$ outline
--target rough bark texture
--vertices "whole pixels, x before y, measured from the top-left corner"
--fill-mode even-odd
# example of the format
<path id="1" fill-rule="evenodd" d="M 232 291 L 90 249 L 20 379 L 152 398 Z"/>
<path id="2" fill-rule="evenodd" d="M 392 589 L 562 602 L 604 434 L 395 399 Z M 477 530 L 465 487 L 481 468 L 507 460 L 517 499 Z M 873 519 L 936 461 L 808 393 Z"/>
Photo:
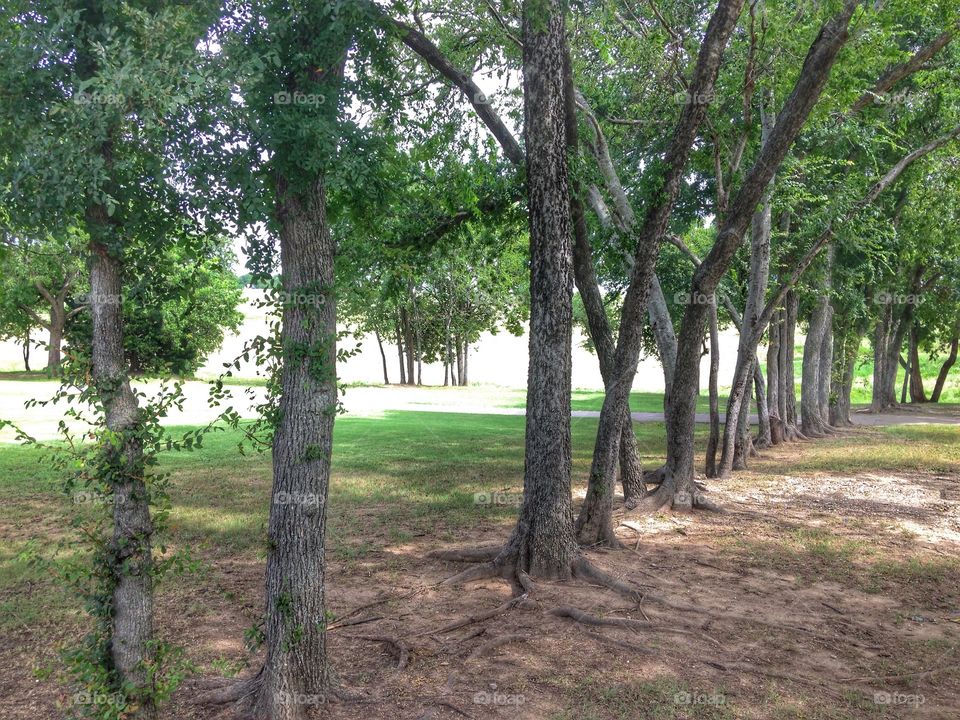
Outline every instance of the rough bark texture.
<path id="1" fill-rule="evenodd" d="M 259 679 L 260 685 L 254 701 L 254 716 L 275 720 L 295 720 L 306 717 L 309 709 L 324 702 L 329 684 L 329 672 L 325 644 L 325 523 L 336 400 L 336 318 L 333 284 L 334 245 L 327 226 L 323 180 L 300 192 L 293 191 L 281 178 L 278 184 L 282 286 L 288 296 L 313 295 L 317 303 L 284 305 L 280 335 L 284 354 L 281 375 L 280 421 L 273 438 L 273 481 L 268 533 L 269 548 L 266 569 L 265 647 L 266 657 Z"/>
<path id="2" fill-rule="evenodd" d="M 718 376 L 720 359 L 719 354 L 720 347 L 719 340 L 719 327 L 716 303 L 716 296 L 711 297 L 711 306 L 709 314 L 710 363 L 708 374 L 709 426 L 709 433 L 706 451 L 705 468 L 705 475 L 709 478 L 714 478 L 718 475 L 717 462 L 717 455 L 720 439 L 719 395 Z"/>
<path id="3" fill-rule="evenodd" d="M 569 578 L 578 549 L 573 532 L 570 486 L 571 461 L 570 426 L 572 291 L 573 281 L 569 186 L 567 160 L 564 67 L 566 55 L 565 21 L 560 0 L 541 2 L 526 0 L 523 7 L 523 59 L 524 117 L 530 246 L 530 288 L 531 298 L 523 503 L 517 525 L 500 559 L 535 577 Z"/>
<path id="4" fill-rule="evenodd" d="M 933 390 L 930 399 L 931 402 L 939 402 L 945 382 L 951 369 L 955 363 L 960 349 L 960 336 L 954 335 L 950 343 L 950 352 L 941 367 Z"/>
<path id="5" fill-rule="evenodd" d="M 911 329 L 910 334 L 909 367 L 910 365 L 909 384 L 910 401 L 913 403 L 923 403 L 927 402 L 926 394 L 924 389 L 919 356 L 919 328 L 916 322 Z"/>
<path id="6" fill-rule="evenodd" d="M 743 5 L 743 0 L 721 0 L 709 23 L 684 107 L 663 161 L 663 172 L 658 201 L 648 207 L 636 240 L 636 253 L 621 313 L 620 328 L 612 374 L 601 412 L 596 444 L 586 497 L 577 520 L 577 538 L 584 544 L 616 544 L 612 527 L 613 490 L 623 416 L 641 352 L 641 336 L 639 332 L 628 332 L 629 327 L 639 329 L 646 307 L 658 252 L 690 153 L 713 89 L 723 52 Z"/>
<path id="7" fill-rule="evenodd" d="M 582 200 L 583 188 L 575 177 L 570 177 L 571 192 L 570 207 L 574 234 L 573 251 L 573 265 L 575 282 L 584 307 L 590 336 L 597 354 L 602 378 L 606 387 L 611 372 L 615 345 L 607 318 L 593 264 L 592 251 L 588 237 L 584 206 Z M 625 504 L 633 506 L 644 494 L 643 472 L 629 408 L 625 408 L 619 451 L 620 475 Z M 569 53 L 565 59 L 565 116 L 568 151 L 575 158 L 579 150 L 572 72 Z"/>
<path id="8" fill-rule="evenodd" d="M 791 289 L 785 298 L 784 329 L 781 350 L 782 403 L 784 403 L 787 438 L 791 440 L 796 439 L 800 434 L 797 426 L 798 416 L 796 402 L 796 392 L 794 358 L 796 342 L 796 330 L 799 300 L 795 292 Z"/>
<path id="9" fill-rule="evenodd" d="M 153 661 L 153 593 L 152 524 L 145 480 L 142 442 L 139 436 L 142 422 L 137 400 L 130 386 L 123 347 L 122 298 L 122 263 L 108 249 L 114 228 L 103 205 L 93 205 L 86 212 L 87 227 L 90 234 L 90 308 L 92 323 L 92 377 L 105 412 L 106 427 L 121 438 L 120 444 L 105 443 L 102 450 L 100 471 L 114 492 L 113 533 L 110 550 L 115 577 L 112 595 L 111 650 L 112 661 L 121 681 L 131 689 L 130 698 L 138 707 L 134 717 L 151 718 L 155 716 L 153 698 L 154 680 L 147 667 Z"/>
<path id="10" fill-rule="evenodd" d="M 783 413 L 780 400 L 780 340 L 782 324 L 782 310 L 778 310 L 774 314 L 769 327 L 766 363 L 767 373 L 767 404 L 769 413 L 771 432 L 771 444 L 779 444 L 784 441 L 783 424 Z"/>
<path id="11" fill-rule="evenodd" d="M 772 434 L 771 423 L 768 404 L 766 398 L 766 391 L 765 384 L 759 360 L 756 360 L 754 364 L 754 391 L 757 408 L 758 418 L 758 429 L 757 440 L 755 444 L 757 448 L 765 448 L 772 445 Z"/>
<path id="12" fill-rule="evenodd" d="M 778 116 L 776 125 L 733 201 L 710 252 L 695 272 L 691 286 L 691 297 L 709 296 L 715 291 L 742 240 L 749 222 L 766 187 L 783 160 L 822 92 L 838 53 L 848 38 L 847 26 L 857 5 L 853 0 L 848 0 L 842 10 L 824 25 L 811 47 L 792 92 Z M 671 407 L 667 422 L 667 458 L 664 481 L 648 506 L 655 509 L 666 506 L 685 508 L 698 499 L 693 486 L 693 437 L 695 422 L 699 357 L 697 352 L 703 333 L 708 308 L 702 304 L 690 303 L 686 306 L 678 340 L 678 358 L 671 397 Z"/>
<path id="13" fill-rule="evenodd" d="M 749 411 L 741 413 L 741 405 L 745 403 L 749 406 L 750 385 L 754 378 L 753 370 L 756 366 L 756 348 L 763 329 L 758 332 L 759 315 L 762 309 L 769 278 L 770 259 L 771 221 L 771 202 L 774 181 L 772 176 L 751 219 L 750 269 L 748 288 L 740 330 L 737 361 L 728 401 L 719 476 L 728 477 L 732 468 L 742 469 L 746 463 L 744 452 L 748 432 L 738 432 L 738 425 L 745 416 L 749 419 Z M 769 106 L 773 99 L 768 95 L 765 99 L 765 107 L 761 114 L 761 141 L 764 146 L 768 142 L 775 125 L 775 117 Z"/>
<path id="14" fill-rule="evenodd" d="M 825 341 L 828 318 L 829 298 L 822 295 L 817 301 L 811 314 L 804 345 L 801 386 L 801 429 L 805 436 L 812 437 L 822 436 L 826 431 L 825 422 L 820 412 L 821 348 Z"/>

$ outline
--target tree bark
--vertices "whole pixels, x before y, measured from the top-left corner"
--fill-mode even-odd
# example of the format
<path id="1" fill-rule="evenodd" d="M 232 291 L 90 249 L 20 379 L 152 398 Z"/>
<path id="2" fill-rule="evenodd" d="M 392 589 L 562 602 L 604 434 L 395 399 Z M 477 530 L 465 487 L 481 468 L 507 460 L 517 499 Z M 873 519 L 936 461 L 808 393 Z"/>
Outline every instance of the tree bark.
<path id="1" fill-rule="evenodd" d="M 910 332 L 910 353 L 909 357 L 910 371 L 909 375 L 910 379 L 909 388 L 911 403 L 926 403 L 927 399 L 923 384 L 922 374 L 919 356 L 919 325 L 915 322 Z"/>
<path id="2" fill-rule="evenodd" d="M 406 378 L 405 363 L 404 359 L 405 357 L 403 343 L 403 337 L 399 317 L 396 321 L 396 329 L 397 347 L 399 366 L 400 384 L 405 385 L 407 381 Z"/>
<path id="3" fill-rule="evenodd" d="M 801 437 L 797 424 L 798 418 L 796 403 L 795 370 L 795 362 L 796 330 L 799 300 L 795 291 L 791 290 L 787 294 L 785 299 L 784 330 L 781 352 L 782 401 L 784 404 L 787 439 L 793 440 Z"/>
<path id="4" fill-rule="evenodd" d="M 102 443 L 99 473 L 112 487 L 114 498 L 112 539 L 109 548 L 114 574 L 112 597 L 110 653 L 113 665 L 128 692 L 127 697 L 138 708 L 133 715 L 139 718 L 155 718 L 154 679 L 149 667 L 155 656 L 153 644 L 153 594 L 152 521 L 150 515 L 141 433 L 143 422 L 137 400 L 130 386 L 123 347 L 122 294 L 122 260 L 110 252 L 116 230 L 104 206 L 96 203 L 86 210 L 86 223 L 90 238 L 90 307 L 92 323 L 92 379 L 104 410 L 106 427 L 118 440 Z"/>
<path id="5" fill-rule="evenodd" d="M 563 5 L 559 0 L 525 0 L 523 7 L 523 54 L 524 128 L 526 157 L 530 254 L 530 320 L 523 501 L 515 530 L 499 559 L 534 577 L 569 579 L 578 550 L 573 531 L 571 495 L 571 442 L 570 431 L 572 300 L 573 279 L 569 182 L 568 178 L 565 95 L 566 32 Z"/>
<path id="6" fill-rule="evenodd" d="M 820 437 L 826 433 L 825 423 L 820 413 L 820 369 L 821 347 L 825 341 L 829 302 L 829 297 L 821 296 L 817 301 L 811 314 L 804 346 L 801 387 L 801 431 L 808 437 Z"/>
<path id="7" fill-rule="evenodd" d="M 382 340 L 378 331 L 375 329 L 375 336 L 378 346 L 382 361 L 382 366 L 384 381 L 384 385 L 390 385 L 389 379 L 387 361 Z"/>
<path id="8" fill-rule="evenodd" d="M 770 260 L 770 242 L 772 229 L 771 214 L 771 202 L 774 180 L 772 176 L 761 197 L 760 204 L 754 212 L 751 221 L 750 269 L 747 294 L 740 331 L 737 362 L 728 400 L 719 473 L 720 477 L 727 477 L 736 465 L 738 469 L 746 466 L 745 452 L 750 430 L 738 433 L 738 424 L 745 415 L 749 421 L 749 411 L 745 414 L 741 412 L 741 406 L 745 401 L 748 406 L 753 372 L 755 367 L 759 317 L 768 285 Z M 764 106 L 761 110 L 761 148 L 768 143 L 776 121 L 771 107 L 772 97 L 769 92 L 764 95 Z"/>
<path id="9" fill-rule="evenodd" d="M 282 176 L 278 182 L 277 213 L 280 223 L 282 289 L 290 295 L 308 294 L 320 299 L 316 304 L 284 304 L 281 323 L 281 341 L 283 350 L 279 422 L 273 437 L 273 481 L 268 533 L 266 575 L 265 642 L 266 654 L 254 707 L 254 716 L 278 720 L 298 720 L 307 716 L 308 708 L 324 702 L 330 679 L 326 650 L 325 579 L 325 527 L 333 428 L 336 411 L 336 304 L 333 295 L 333 264 L 335 249 L 326 220 L 325 190 L 322 178 L 300 193 L 289 188 Z"/>
<path id="10" fill-rule="evenodd" d="M 611 372 L 615 345 L 601 296 L 592 258 L 592 250 L 587 233 L 585 211 L 582 199 L 583 189 L 575 175 L 570 177 L 571 194 L 570 199 L 570 211 L 573 230 L 573 270 L 575 283 L 585 310 L 589 334 L 597 354 L 602 379 L 606 388 Z M 619 452 L 620 476 L 625 504 L 631 508 L 642 498 L 644 491 L 643 474 L 629 407 L 625 409 Z M 578 157 L 579 149 L 572 72 L 569 53 L 565 59 L 565 127 L 568 151 L 571 157 Z"/>
<path id="11" fill-rule="evenodd" d="M 836 57 L 848 37 L 847 27 L 858 2 L 847 0 L 842 10 L 822 27 L 807 56 L 793 90 L 778 116 L 776 125 L 753 166 L 745 178 L 718 233 L 714 245 L 695 273 L 691 285 L 691 297 L 707 297 L 715 291 L 742 240 L 749 222 L 765 189 L 779 167 L 820 96 Z M 690 302 L 686 307 L 678 339 L 678 358 L 667 425 L 667 460 L 664 470 L 664 481 L 647 506 L 654 510 L 670 506 L 679 509 L 687 509 L 701 501 L 694 485 L 693 461 L 694 453 L 693 441 L 695 422 L 699 357 L 697 351 L 702 338 L 708 309 L 704 304 Z"/>
<path id="12" fill-rule="evenodd" d="M 705 474 L 708 478 L 714 478 L 718 475 L 717 460 L 717 455 L 720 439 L 719 398 L 718 378 L 719 366 L 719 327 L 715 293 L 711 298 L 711 307 L 709 313 L 710 360 L 708 380 L 709 412 L 709 433 L 706 451 Z"/>
<path id="13" fill-rule="evenodd" d="M 31 342 L 29 329 L 24 336 L 22 346 L 22 353 L 25 371 L 29 373 L 31 372 L 30 363 L 30 342 Z"/>
<path id="14" fill-rule="evenodd" d="M 774 314 L 769 327 L 766 365 L 767 369 L 767 404 L 769 413 L 771 434 L 771 444 L 775 445 L 784 442 L 783 410 L 781 409 L 780 394 L 781 389 L 780 370 L 780 339 L 783 321 L 783 311 L 778 309 Z"/>
<path id="15" fill-rule="evenodd" d="M 935 403 L 939 402 L 947 378 L 950 370 L 954 365 L 957 359 L 958 353 L 958 349 L 960 349 L 960 335 L 955 334 L 952 339 L 950 345 L 950 353 L 943 363 L 940 370 L 932 393 L 930 399 L 931 402 Z"/>
<path id="16" fill-rule="evenodd" d="M 662 164 L 662 177 L 656 202 L 649 205 L 635 242 L 636 253 L 621 311 L 620 333 L 618 339 L 611 378 L 601 411 L 596 444 L 586 497 L 577 520 L 577 537 L 582 544 L 617 544 L 612 525 L 613 491 L 624 409 L 628 404 L 629 394 L 638 364 L 641 347 L 640 333 L 632 330 L 640 327 L 652 281 L 655 263 L 693 143 L 705 115 L 725 47 L 739 15 L 744 0 L 720 0 L 708 26 L 698 57 L 697 64 L 684 107 Z M 699 364 L 699 342 L 693 351 Z M 675 401 L 671 392 L 670 408 Z"/>

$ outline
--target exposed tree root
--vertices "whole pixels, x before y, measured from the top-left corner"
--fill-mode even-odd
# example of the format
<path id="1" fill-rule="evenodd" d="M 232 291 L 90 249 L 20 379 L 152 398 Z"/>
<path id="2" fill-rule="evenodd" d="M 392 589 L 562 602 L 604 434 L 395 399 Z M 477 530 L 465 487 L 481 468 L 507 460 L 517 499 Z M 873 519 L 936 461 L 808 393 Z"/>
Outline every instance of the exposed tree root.
<path id="1" fill-rule="evenodd" d="M 468 548 L 448 550 L 438 550 L 428 553 L 428 557 L 435 559 L 439 559 L 460 562 L 478 563 L 491 561 L 497 558 L 503 549 L 501 545 L 474 548 Z"/>
<path id="2" fill-rule="evenodd" d="M 406 642 L 393 636 L 381 635 L 351 635 L 346 637 L 382 643 L 390 647 L 393 655 L 397 658 L 397 670 L 402 670 L 406 668 L 409 662 L 410 652 L 410 647 Z"/>
<path id="3" fill-rule="evenodd" d="M 528 600 L 527 595 L 521 595 L 510 600 L 492 609 L 476 615 L 472 615 L 450 623 L 439 628 L 425 631 L 414 636 L 418 637 L 445 633 L 499 616 L 516 607 L 530 607 L 529 603 L 533 602 Z"/>
<path id="4" fill-rule="evenodd" d="M 599 569 L 583 557 L 579 557 L 572 565 L 573 576 L 591 584 L 606 587 L 624 596 L 633 602 L 639 604 L 642 599 L 642 593 L 628 584 L 620 581 Z"/>
<path id="5" fill-rule="evenodd" d="M 637 506 L 637 510 L 647 513 L 657 513 L 662 511 L 671 510 L 682 512 L 688 512 L 692 510 L 702 510 L 718 512 L 726 512 L 723 508 L 705 497 L 705 488 L 702 484 L 694 482 L 694 491 L 677 490 L 673 477 L 664 468 L 663 473 L 663 480 L 658 487 L 643 498 Z"/>
<path id="6" fill-rule="evenodd" d="M 519 634 L 508 634 L 490 640 L 476 648 L 467 658 L 467 662 L 486 656 L 498 648 L 511 643 L 521 643 L 529 640 L 526 636 Z"/>
<path id="7" fill-rule="evenodd" d="M 259 691 L 262 685 L 262 668 L 255 675 L 229 683 L 228 685 L 212 692 L 199 695 L 194 699 L 194 703 L 199 704 L 222 705 L 236 702 L 245 703 L 252 700 Z"/>
<path id="8" fill-rule="evenodd" d="M 659 632 L 677 634 L 704 639 L 718 647 L 723 647 L 719 641 L 704 633 L 691 631 L 670 626 L 658 625 L 652 622 L 636 620 L 628 618 L 602 618 L 571 606 L 561 606 L 548 611 L 549 614 L 559 617 L 567 617 L 583 624 L 595 626 L 607 626 L 631 629 L 655 629 Z"/>

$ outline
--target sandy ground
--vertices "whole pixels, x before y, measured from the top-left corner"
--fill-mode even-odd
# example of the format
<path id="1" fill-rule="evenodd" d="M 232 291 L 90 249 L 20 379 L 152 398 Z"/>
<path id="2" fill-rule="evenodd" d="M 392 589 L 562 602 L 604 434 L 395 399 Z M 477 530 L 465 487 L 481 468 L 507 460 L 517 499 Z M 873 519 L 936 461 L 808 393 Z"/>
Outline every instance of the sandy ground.
<path id="1" fill-rule="evenodd" d="M 371 549 L 356 558 L 329 560 L 327 603 L 334 615 L 329 641 L 333 675 L 338 686 L 361 694 L 362 700 L 327 704 L 321 697 L 310 717 L 352 720 L 448 720 L 454 718 L 533 720 L 753 719 L 840 720 L 879 718 L 954 720 L 960 716 L 960 582 L 956 561 L 960 547 L 960 479 L 954 475 L 915 473 L 773 475 L 810 447 L 801 443 L 776 449 L 750 471 L 710 488 L 726 514 L 617 518 L 624 551 L 587 551 L 590 561 L 636 590 L 640 602 L 580 581 L 538 583 L 524 606 L 507 606 L 511 588 L 499 578 L 453 587 L 440 584 L 465 566 L 427 557 L 437 547 L 476 547 L 504 540 L 511 521 L 483 521 L 467 530 L 442 526 L 428 536 L 397 540 L 394 529 L 357 518 L 349 540 L 361 540 Z M 262 604 L 262 566 L 259 560 L 212 552 L 204 576 L 161 588 L 157 627 L 187 646 L 191 660 L 212 670 L 188 681 L 164 710 L 162 720 L 227 720 L 236 717 L 233 708 L 198 702 L 228 666 L 244 677 L 261 661 L 244 650 L 242 638 Z M 33 656 L 50 654 L 50 638 L 60 634 L 56 628 L 24 628 L 0 648 L 0 717 L 11 720 L 57 717 L 55 687 L 30 675 Z M 569 617 L 567 606 L 620 625 L 597 625 Z"/>

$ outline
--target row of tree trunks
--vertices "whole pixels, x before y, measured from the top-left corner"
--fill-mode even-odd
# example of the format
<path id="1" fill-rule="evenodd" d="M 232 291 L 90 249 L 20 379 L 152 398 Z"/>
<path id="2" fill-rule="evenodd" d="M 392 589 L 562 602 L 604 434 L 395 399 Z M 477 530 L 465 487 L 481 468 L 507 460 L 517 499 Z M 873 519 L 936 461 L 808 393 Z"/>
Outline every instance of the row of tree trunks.
<path id="1" fill-rule="evenodd" d="M 831 284 L 831 269 L 829 261 L 824 276 L 825 292 L 819 295 L 810 316 L 803 352 L 801 389 L 801 430 L 806 437 L 821 437 L 831 431 L 824 409 L 822 388 L 826 388 L 829 394 L 830 363 L 823 367 L 824 360 L 832 353 L 831 329 L 832 325 L 832 306 L 829 295 Z"/>
<path id="2" fill-rule="evenodd" d="M 742 0 L 721 0 L 709 23 L 698 56 L 697 64 L 684 107 L 663 161 L 663 173 L 658 201 L 648 206 L 643 222 L 635 236 L 636 253 L 621 311 L 621 321 L 611 376 L 601 412 L 587 492 L 576 526 L 579 541 L 586 545 L 618 545 L 612 525 L 613 492 L 623 418 L 641 352 L 641 321 L 646 313 L 655 264 L 692 146 L 704 117 L 724 51 L 743 5 Z M 695 354 L 698 366 L 700 345 L 699 337 L 695 347 L 684 349 Z M 683 357 L 684 348 L 678 344 L 678 364 Z M 673 408 L 675 397 L 671 390 L 669 409 Z M 675 374 L 673 388 L 678 383 Z"/>
<path id="3" fill-rule="evenodd" d="M 858 2 L 847 0 L 842 9 L 823 26 L 809 51 L 793 90 L 780 112 L 776 124 L 753 166 L 745 177 L 725 219 L 718 230 L 716 243 L 692 276 L 690 297 L 708 297 L 715 292 L 742 241 L 752 217 L 768 184 L 779 167 L 818 100 L 839 52 L 849 37 L 848 26 Z M 678 339 L 678 356 L 671 396 L 671 404 L 667 419 L 667 459 L 660 488 L 649 500 L 650 508 L 667 507 L 688 509 L 699 504 L 707 505 L 698 494 L 694 481 L 694 435 L 699 367 L 699 346 L 702 340 L 709 309 L 706 304 L 690 302 L 686 305 Z"/>
<path id="4" fill-rule="evenodd" d="M 915 303 L 911 302 L 896 303 L 892 301 L 898 295 L 887 293 L 885 297 L 888 301 L 881 304 L 880 314 L 875 324 L 873 336 L 874 366 L 871 410 L 877 413 L 896 406 L 896 382 L 898 371 L 900 354 L 907 332 L 912 325 L 915 311 Z M 908 289 L 907 300 L 916 297 L 924 271 L 923 266 L 917 266 L 912 270 Z"/>
<path id="5" fill-rule="evenodd" d="M 763 331 L 758 332 L 759 315 L 762 309 L 769 279 L 771 235 L 772 231 L 771 204 L 774 182 L 771 177 L 751 220 L 750 260 L 750 270 L 747 294 L 741 322 L 737 361 L 727 405 L 722 452 L 718 473 L 719 477 L 728 477 L 732 469 L 744 469 L 751 449 L 749 418 L 751 388 L 753 384 L 757 345 Z M 768 92 L 764 98 L 764 105 L 761 110 L 761 144 L 766 145 L 775 126 L 775 116 L 770 106 L 772 99 Z"/>

